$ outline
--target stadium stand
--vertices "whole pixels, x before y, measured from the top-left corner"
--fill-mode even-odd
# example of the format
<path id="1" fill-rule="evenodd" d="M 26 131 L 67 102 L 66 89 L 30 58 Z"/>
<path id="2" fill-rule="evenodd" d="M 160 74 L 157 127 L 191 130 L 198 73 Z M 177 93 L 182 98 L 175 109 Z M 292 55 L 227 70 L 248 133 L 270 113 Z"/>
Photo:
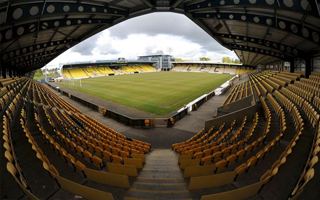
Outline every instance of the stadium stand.
<path id="1" fill-rule="evenodd" d="M 113 68 L 105 66 L 92 66 L 84 67 L 78 68 L 80 67 L 75 67 L 63 68 L 62 71 L 63 77 L 66 79 L 79 79 L 97 77 L 102 76 L 115 75 L 128 74 L 139 73 L 156 72 L 156 70 L 154 67 L 147 65 L 136 65 L 132 66 L 125 66 L 118 68 Z"/>
<path id="2" fill-rule="evenodd" d="M 304 78 L 298 73 L 274 72 L 270 71 L 260 73 L 252 73 L 249 80 L 234 87 L 225 103 L 231 102 L 233 98 L 237 100 L 243 98 L 243 91 L 250 83 L 256 91 L 254 93 L 258 98 L 262 108 L 262 113 L 257 112 L 250 121 L 246 115 L 240 122 L 234 121 L 230 124 L 222 124 L 212 128 L 207 131 L 203 130 L 198 133 L 187 141 L 172 145 L 173 150 L 180 154 L 179 159 L 179 165 L 185 175 L 189 180 L 188 188 L 203 196 L 200 199 L 233 199 L 235 196 L 240 199 L 248 198 L 258 194 L 267 197 L 270 189 L 280 177 L 287 173 L 280 169 L 295 169 L 286 175 L 296 177 L 290 184 L 290 188 L 284 188 L 281 193 L 286 193 L 288 197 L 291 191 L 291 198 L 296 198 L 298 194 L 314 198 L 319 194 L 308 194 L 308 184 L 315 189 L 316 179 L 315 172 L 318 161 L 318 151 L 319 115 L 315 107 L 318 103 L 317 90 L 319 75 L 314 74 L 308 79 Z M 311 149 L 309 156 L 301 158 L 304 164 L 300 164 L 294 161 L 297 155 L 301 155 L 301 144 L 306 145 L 305 138 L 309 138 L 308 143 Z M 309 147 L 305 146 L 304 155 L 308 155 Z M 210 194 L 214 187 L 218 193 Z M 221 193 L 222 188 L 231 188 Z M 287 197 L 284 195 L 276 199 L 281 199 Z M 288 141 L 284 146 L 281 141 Z M 238 185 L 234 188 L 230 186 Z"/>
<path id="3" fill-rule="evenodd" d="M 182 63 L 176 62 L 173 67 L 172 71 L 181 72 L 202 72 L 215 73 L 222 74 L 227 73 L 225 74 L 239 75 L 246 74 L 251 72 L 255 70 L 251 69 L 243 69 L 238 65 L 214 63 L 202 63 L 192 62 L 188 63 L 180 62 Z"/>
<path id="4" fill-rule="evenodd" d="M 236 73 L 236 74 L 240 75 L 250 73 L 254 71 L 253 69 L 247 69 L 237 68 Z"/>
<path id="5" fill-rule="evenodd" d="M 85 72 L 85 70 L 81 68 L 73 68 L 71 69 L 63 69 L 63 74 L 65 78 L 74 79 L 85 78 L 89 77 L 89 74 Z"/>
<path id="6" fill-rule="evenodd" d="M 247 97 L 251 95 L 253 95 L 253 90 L 250 81 L 245 81 L 247 82 L 244 82 L 235 86 L 231 91 L 229 95 L 226 100 L 225 99 L 224 105 L 229 104 L 243 98 Z"/>
<path id="7" fill-rule="evenodd" d="M 42 85 L 25 78 L 6 80 L 1 81 L 2 86 L 1 91 L 10 90 L 0 98 L 3 117 L 3 146 L 5 150 L 4 156 L 6 160 L 6 166 L 8 173 L 12 175 L 14 181 L 23 193 L 32 199 L 42 199 L 57 195 L 63 195 L 66 199 L 72 193 L 77 194 L 89 199 L 113 199 L 112 194 L 83 184 L 84 179 L 100 184 L 118 188 L 130 188 L 129 177 L 135 177 L 144 164 L 144 154 L 150 151 L 150 145 L 144 142 L 128 138 L 84 115 L 57 96 L 49 89 Z M 5 193 L 3 198 L 17 198 L 24 195 L 20 192 L 12 194 Z M 13 192 L 12 183 L 5 184 L 5 191 Z M 32 164 L 32 168 L 27 166 Z"/>
<path id="8" fill-rule="evenodd" d="M 286 195 L 296 199 L 300 195 L 313 199 L 318 195 L 307 191 L 318 186 L 317 180 L 319 144 L 319 83 L 320 75 L 316 73 L 305 79 L 301 74 L 270 71 L 250 73 L 248 80 L 234 86 L 226 100 L 225 105 L 251 95 L 256 96 L 257 102 L 262 107 L 252 115 L 248 115 L 215 125 L 207 130 L 203 129 L 186 141 L 171 145 L 172 149 L 179 154 L 179 165 L 188 183 L 187 187 L 192 194 L 203 199 L 223 199 L 235 196 L 242 200 L 256 195 L 265 198 L 271 197 L 269 192 L 281 189 L 282 193 L 276 195 L 277 199 L 283 199 Z M 60 196 L 72 198 L 76 194 L 88 199 L 104 199 L 123 198 L 122 193 L 131 186 L 130 177 L 137 177 L 145 162 L 145 156 L 151 149 L 150 144 L 126 137 L 88 117 L 60 98 L 46 86 L 26 78 L 1 78 L 1 97 L 0 104 L 2 112 L 2 141 L 4 150 L 1 158 L 6 167 L 4 175 L 6 182 L 3 186 L 6 191 L 3 198 L 19 198 L 24 196 L 32 199 L 53 198 Z M 280 180 L 288 178 L 290 175 L 291 181 L 286 185 Z"/>
<path id="9" fill-rule="evenodd" d="M 137 200 L 140 196 L 126 196 L 131 188 L 131 194 L 137 194 L 137 188 L 150 195 L 145 199 L 174 199 L 163 198 L 163 194 L 175 194 L 176 199 L 218 200 L 251 199 L 320 199 L 320 125 L 320 16 L 320 1 L 303 0 L 299 1 L 287 0 L 244 1 L 180 0 L 111 0 L 69 1 L 53 0 L 47 1 L 31 0 L 27 1 L 1 0 L 0 5 L 0 114 L 1 121 L 0 158 L 0 199 L 114 199 Z M 151 179 L 139 177 L 148 164 L 149 153 L 154 152 L 149 143 L 127 137 L 113 129 L 89 117 L 59 96 L 45 84 L 36 82 L 31 79 L 34 69 L 40 69 L 62 53 L 96 33 L 135 16 L 166 11 L 184 14 L 223 46 L 233 51 L 239 58 L 243 67 L 211 66 L 204 63 L 174 63 L 173 71 L 189 72 L 224 73 L 239 75 L 235 85 L 230 84 L 231 89 L 222 106 L 217 109 L 217 116 L 207 120 L 204 128 L 186 140 L 172 144 L 167 157 L 156 156 L 156 168 L 148 167 L 149 177 L 162 176 L 159 169 L 185 176 L 180 179 L 161 177 L 172 182 L 158 182 Z M 142 65 L 119 67 L 89 65 L 85 67 L 64 68 L 62 72 L 65 79 L 77 79 L 111 75 L 153 72 L 154 68 Z M 213 47 L 209 40 L 205 45 L 196 39 L 192 42 L 201 44 L 200 54 Z M 183 187 L 183 192 L 175 189 Z"/>

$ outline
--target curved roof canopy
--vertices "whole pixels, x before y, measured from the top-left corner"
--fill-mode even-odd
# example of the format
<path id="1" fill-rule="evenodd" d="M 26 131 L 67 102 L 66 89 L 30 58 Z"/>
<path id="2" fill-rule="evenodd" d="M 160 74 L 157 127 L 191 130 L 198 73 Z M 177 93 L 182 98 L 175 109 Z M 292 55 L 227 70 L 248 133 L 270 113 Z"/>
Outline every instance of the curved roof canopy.
<path id="1" fill-rule="evenodd" d="M 201 27 L 221 44 L 229 49 L 234 50 L 244 64 L 251 65 L 265 64 L 280 60 L 287 60 L 298 57 L 304 58 L 309 57 L 319 52 L 320 48 L 320 24 L 319 5 L 317 0 L 26 0 L 0 0 L 0 56 L 1 66 L 25 72 L 33 70 L 41 67 L 69 48 L 94 34 L 129 18 L 148 13 L 159 11 L 170 11 L 184 14 Z"/>

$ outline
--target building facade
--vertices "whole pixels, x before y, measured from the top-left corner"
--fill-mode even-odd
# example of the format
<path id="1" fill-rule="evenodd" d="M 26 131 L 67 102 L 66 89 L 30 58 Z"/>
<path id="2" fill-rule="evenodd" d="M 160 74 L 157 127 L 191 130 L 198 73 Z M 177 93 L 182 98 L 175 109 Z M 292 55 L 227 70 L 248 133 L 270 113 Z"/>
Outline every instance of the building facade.
<path id="1" fill-rule="evenodd" d="M 156 63 L 156 67 L 158 70 L 165 71 L 169 71 L 172 67 L 172 63 L 174 60 L 173 56 L 169 55 L 149 55 L 147 56 L 140 56 L 138 57 L 138 61 L 152 62 Z"/>

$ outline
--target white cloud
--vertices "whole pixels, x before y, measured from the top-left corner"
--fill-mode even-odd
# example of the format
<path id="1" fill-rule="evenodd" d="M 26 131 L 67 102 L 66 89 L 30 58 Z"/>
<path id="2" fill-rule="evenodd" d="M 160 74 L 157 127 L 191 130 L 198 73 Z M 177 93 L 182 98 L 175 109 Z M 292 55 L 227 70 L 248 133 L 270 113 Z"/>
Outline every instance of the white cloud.
<path id="1" fill-rule="evenodd" d="M 118 56 L 125 57 L 128 59 L 136 59 L 137 56 L 142 55 L 150 54 L 154 54 L 161 51 L 166 54 L 172 54 L 179 57 L 186 55 L 193 55 L 197 52 L 201 52 L 201 47 L 199 44 L 189 41 L 184 38 L 180 36 L 169 35 L 165 34 L 159 34 L 152 36 L 145 34 L 132 34 L 128 35 L 128 37 L 123 39 L 119 38 L 112 38 L 109 31 L 105 31 L 102 35 L 97 41 L 96 46 L 93 50 L 94 55 L 101 54 L 99 55 L 105 54 L 109 58 L 114 58 Z M 105 49 L 109 49 L 111 47 L 119 51 L 115 54 L 111 53 L 104 54 L 106 53 Z"/>
<path id="2" fill-rule="evenodd" d="M 83 61 L 108 60 L 114 60 L 120 57 L 128 59 L 135 59 L 141 55 L 155 54 L 159 52 L 172 55 L 180 58 L 196 60 L 202 56 L 206 56 L 217 62 L 221 61 L 223 56 L 228 56 L 236 58 L 236 55 L 231 51 L 223 47 L 202 30 L 185 16 L 179 14 L 169 13 L 155 13 L 128 20 L 101 32 L 75 46 L 62 54 L 52 61 L 46 66 L 51 66 L 56 67 L 63 63 Z M 149 27 L 156 21 L 156 31 Z"/>

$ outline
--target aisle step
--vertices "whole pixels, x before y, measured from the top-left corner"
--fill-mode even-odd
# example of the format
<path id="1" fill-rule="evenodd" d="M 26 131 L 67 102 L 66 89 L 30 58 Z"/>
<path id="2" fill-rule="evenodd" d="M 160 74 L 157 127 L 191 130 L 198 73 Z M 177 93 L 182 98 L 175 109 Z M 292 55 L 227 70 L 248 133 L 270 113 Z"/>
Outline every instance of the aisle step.
<path id="1" fill-rule="evenodd" d="M 144 167 L 135 181 L 127 192 L 125 196 L 125 200 L 145 200 L 149 199 L 156 200 L 165 200 L 169 199 L 182 200 L 187 200 L 191 199 L 190 193 L 187 189 L 186 181 L 183 177 L 182 173 L 178 166 L 178 156 L 172 150 L 168 149 L 154 149 L 150 154 L 146 156 L 146 162 Z"/>

